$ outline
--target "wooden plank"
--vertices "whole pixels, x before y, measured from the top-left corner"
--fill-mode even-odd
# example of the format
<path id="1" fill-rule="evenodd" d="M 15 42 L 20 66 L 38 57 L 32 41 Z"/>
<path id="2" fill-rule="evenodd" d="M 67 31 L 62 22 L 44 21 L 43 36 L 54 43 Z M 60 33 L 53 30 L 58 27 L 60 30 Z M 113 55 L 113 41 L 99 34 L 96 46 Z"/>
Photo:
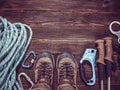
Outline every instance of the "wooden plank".
<path id="1" fill-rule="evenodd" d="M 103 38 L 107 36 L 111 36 L 115 37 L 109 32 L 108 27 L 110 22 L 114 20 L 120 20 L 119 5 L 118 6 L 119 0 L 115 0 L 117 3 L 114 3 L 118 5 L 109 9 L 103 9 L 101 6 L 103 1 L 99 0 L 49 0 L 6 0 L 6 1 L 0 9 L 0 15 L 7 18 L 10 21 L 14 23 L 15 22 L 22 22 L 27 24 L 31 26 L 33 30 L 33 38 L 29 48 L 27 52 L 31 50 L 34 50 L 38 56 L 40 52 L 45 51 L 49 51 L 53 53 L 55 57 L 55 61 L 57 57 L 62 51 L 69 51 L 73 53 L 79 65 L 79 62 L 85 49 L 86 48 L 90 47 L 91 48 L 95 48 L 95 44 L 94 42 L 96 39 Z M 120 80 L 119 75 L 120 73 L 120 69 L 117 64 L 117 71 L 112 75 L 111 86 L 111 90 L 119 90 L 120 86 Z M 93 89 L 97 90 L 99 89 L 99 85 L 98 74 L 97 75 L 97 81 L 95 86 L 91 87 L 86 86 L 81 79 L 79 73 L 78 74 L 78 86 L 80 90 L 86 90 Z M 22 72 L 26 72 L 31 78 L 33 82 L 34 80 L 34 67 L 30 70 L 22 69 L 20 65 L 17 70 L 18 73 Z M 28 90 L 29 86 L 30 85 L 26 82 L 25 78 L 22 78 L 23 83 L 25 90 Z M 57 78 L 55 75 L 54 80 L 55 84 L 52 86 L 54 86 L 54 90 L 56 90 L 57 86 Z M 88 74 L 92 73 L 90 72 L 88 67 L 85 68 L 88 70 L 86 70 Z M 116 25 L 115 29 L 120 29 Z M 105 86 L 107 85 L 105 79 Z M 114 60 L 117 62 L 117 58 Z M 97 72 L 97 67 L 96 70 Z"/>

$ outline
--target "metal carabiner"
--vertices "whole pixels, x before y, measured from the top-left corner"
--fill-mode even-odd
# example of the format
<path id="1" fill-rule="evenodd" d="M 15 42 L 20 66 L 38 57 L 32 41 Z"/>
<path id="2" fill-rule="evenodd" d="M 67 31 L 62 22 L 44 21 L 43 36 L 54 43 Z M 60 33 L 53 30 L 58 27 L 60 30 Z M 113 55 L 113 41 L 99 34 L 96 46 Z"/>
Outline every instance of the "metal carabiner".
<path id="1" fill-rule="evenodd" d="M 31 87 L 27 90 L 32 90 L 32 88 L 34 84 L 33 82 L 27 74 L 23 72 L 21 72 L 18 76 L 18 81 L 22 89 L 23 90 L 24 90 L 21 80 L 21 76 L 24 76 L 31 85 Z"/>
<path id="2" fill-rule="evenodd" d="M 22 63 L 22 67 L 26 69 L 29 69 L 33 67 L 36 60 L 37 55 L 36 54 L 34 51 L 30 51 L 26 56 L 23 61 Z M 33 59 L 31 61 L 31 65 L 26 65 L 26 62 L 31 55 L 33 55 Z"/>
<path id="3" fill-rule="evenodd" d="M 96 54 L 97 50 L 95 49 L 87 48 L 89 49 L 86 49 L 81 60 L 80 61 L 80 72 L 82 79 L 85 83 L 86 85 L 91 86 L 95 84 L 96 80 L 96 75 L 95 68 L 96 62 L 95 64 Z M 83 64 L 85 61 L 90 63 L 91 65 L 92 71 L 92 75 L 91 79 L 87 80 L 85 77 L 85 73 L 84 70 L 85 72 L 83 65 Z"/>
<path id="4" fill-rule="evenodd" d="M 109 26 L 109 30 L 110 30 L 112 34 L 116 35 L 118 38 L 118 42 L 120 45 L 120 31 L 113 31 L 112 27 L 114 23 L 115 24 L 116 24 L 120 25 L 120 22 L 116 21 L 112 21 L 114 22 L 111 22 Z"/>

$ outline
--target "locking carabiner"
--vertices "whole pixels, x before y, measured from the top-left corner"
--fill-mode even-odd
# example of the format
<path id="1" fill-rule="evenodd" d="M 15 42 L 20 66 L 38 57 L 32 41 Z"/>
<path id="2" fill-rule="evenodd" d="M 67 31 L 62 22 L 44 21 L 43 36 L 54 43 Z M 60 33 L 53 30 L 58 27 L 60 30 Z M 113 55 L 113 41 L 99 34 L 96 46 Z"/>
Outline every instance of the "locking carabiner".
<path id="1" fill-rule="evenodd" d="M 23 72 L 21 72 L 18 76 L 18 81 L 22 89 L 23 90 L 24 90 L 21 80 L 21 76 L 24 76 L 31 85 L 31 87 L 27 90 L 31 90 L 34 84 L 33 82 L 27 74 Z"/>
<path id="2" fill-rule="evenodd" d="M 33 67 L 36 60 L 37 55 L 36 54 L 34 51 L 30 51 L 26 56 L 23 61 L 22 63 L 22 67 L 26 69 L 29 69 Z M 33 55 L 33 59 L 31 61 L 31 65 L 26 65 L 26 62 L 31 55 Z"/>
<path id="3" fill-rule="evenodd" d="M 96 76 L 95 73 L 96 75 L 95 70 L 95 64 L 96 54 L 97 50 L 95 49 L 86 49 L 80 62 L 80 73 L 83 81 L 84 81 L 86 85 L 91 86 L 95 84 L 96 80 Z M 85 76 L 85 72 L 83 71 L 85 71 L 83 65 L 83 64 L 85 61 L 89 62 L 91 64 L 92 70 L 92 75 L 91 79 L 87 80 L 86 80 Z"/>
<path id="4" fill-rule="evenodd" d="M 120 25 L 120 22 L 118 21 L 114 21 L 110 23 L 109 28 L 110 32 L 118 37 L 118 42 L 120 45 L 120 30 L 118 31 L 114 31 L 112 28 L 113 24 L 117 24 Z"/>

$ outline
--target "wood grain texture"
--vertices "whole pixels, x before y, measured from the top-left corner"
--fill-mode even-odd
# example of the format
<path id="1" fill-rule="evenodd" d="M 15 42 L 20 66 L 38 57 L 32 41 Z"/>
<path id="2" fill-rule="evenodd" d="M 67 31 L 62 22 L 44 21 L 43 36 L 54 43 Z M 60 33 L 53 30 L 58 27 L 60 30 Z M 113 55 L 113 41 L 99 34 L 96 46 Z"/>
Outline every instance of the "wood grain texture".
<path id="1" fill-rule="evenodd" d="M 2 16 L 6 18 L 10 21 L 14 23 L 15 22 L 21 22 L 30 25 L 33 30 L 33 36 L 32 41 L 27 52 L 30 50 L 34 50 L 39 55 L 40 52 L 45 51 L 49 51 L 53 53 L 55 57 L 55 61 L 58 54 L 59 54 L 63 51 L 69 51 L 74 54 L 76 59 L 79 65 L 79 62 L 86 47 L 87 48 L 96 48 L 95 45 L 94 41 L 97 39 L 103 38 L 107 36 L 111 36 L 115 38 L 116 40 L 116 37 L 110 33 L 108 27 L 110 23 L 114 20 L 120 20 L 120 7 L 119 5 L 120 1 L 118 0 L 114 0 L 114 5 L 109 8 L 105 9 L 101 7 L 102 3 L 104 3 L 100 0 L 5 0 L 5 2 L 0 7 L 0 16 Z M 119 90 L 120 88 L 120 76 L 119 78 L 120 72 L 120 68 L 118 67 L 117 66 L 117 71 L 112 75 L 111 86 L 111 90 Z M 97 77 L 97 81 L 95 85 L 96 86 L 90 87 L 86 86 L 82 81 L 79 74 L 78 75 L 78 84 L 79 90 L 93 90 L 91 89 L 99 90 L 99 86 L 98 73 L 96 73 Z M 26 72 L 31 78 L 34 82 L 34 67 L 30 70 L 22 69 L 20 64 L 18 68 L 18 73 L 22 72 Z M 28 89 L 30 85 L 26 81 L 23 77 L 22 79 L 25 90 L 29 90 Z M 56 90 L 57 84 L 53 84 L 54 90 Z M 57 83 L 57 79 L 55 75 L 54 80 L 54 82 Z M 117 56 L 115 56 L 115 62 L 117 62 Z M 91 73 L 88 68 L 87 73 Z M 117 26 L 116 29 L 120 29 Z M 106 79 L 105 81 L 105 87 L 106 85 Z M 96 66 L 96 70 L 97 72 L 97 68 Z"/>

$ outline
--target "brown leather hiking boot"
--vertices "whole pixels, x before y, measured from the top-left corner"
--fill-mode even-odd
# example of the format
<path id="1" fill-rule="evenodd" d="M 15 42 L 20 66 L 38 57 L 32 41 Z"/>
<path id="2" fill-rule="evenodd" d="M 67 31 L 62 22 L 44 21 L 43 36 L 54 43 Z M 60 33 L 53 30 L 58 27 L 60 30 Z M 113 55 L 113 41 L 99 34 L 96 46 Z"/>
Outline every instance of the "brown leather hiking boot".
<path id="1" fill-rule="evenodd" d="M 66 52 L 62 53 L 62 54 L 58 56 L 56 65 L 57 69 L 58 79 L 58 83 L 59 87 L 58 85 L 58 90 L 62 88 L 63 87 L 69 85 L 67 86 L 71 86 L 75 88 L 74 90 L 77 90 L 76 81 L 77 76 L 77 72 L 78 66 L 76 61 L 73 55 Z"/>
<path id="2" fill-rule="evenodd" d="M 35 82 L 38 83 L 47 83 L 48 85 L 52 85 L 53 83 L 53 74 L 54 68 L 55 62 L 54 64 L 54 59 L 51 53 L 47 52 L 42 52 L 39 57 L 38 61 L 36 63 L 34 71 L 35 73 Z"/>

